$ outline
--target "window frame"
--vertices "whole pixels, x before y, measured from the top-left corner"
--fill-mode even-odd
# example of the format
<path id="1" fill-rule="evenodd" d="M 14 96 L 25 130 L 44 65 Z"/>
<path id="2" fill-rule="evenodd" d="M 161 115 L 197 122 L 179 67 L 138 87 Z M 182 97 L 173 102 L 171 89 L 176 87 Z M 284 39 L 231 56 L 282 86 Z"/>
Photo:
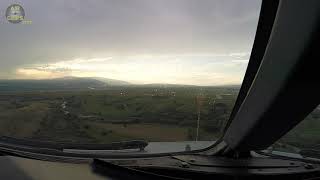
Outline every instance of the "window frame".
<path id="1" fill-rule="evenodd" d="M 279 5 L 270 37 L 262 61 L 256 74 L 243 100 L 238 107 L 232 120 L 227 128 L 222 139 L 211 154 L 234 154 L 232 155 L 246 154 L 250 151 L 258 150 L 262 150 L 268 147 L 284 135 L 305 118 L 320 102 L 320 95 L 316 93 L 320 91 L 320 86 L 317 86 L 317 65 L 316 61 L 319 57 L 317 50 L 320 44 L 319 41 L 320 2 L 318 1 L 312 1 L 302 2 L 298 0 L 280 0 Z M 294 98 L 295 103 L 291 102 Z"/>
<path id="2" fill-rule="evenodd" d="M 186 152 L 151 154 L 116 154 L 100 155 L 67 153 L 59 151 L 54 151 L 46 149 L 40 149 L 28 147 L 17 146 L 13 144 L 9 144 L 1 145 L 0 151 L 7 154 L 38 159 L 55 159 L 61 161 L 72 161 L 76 159 L 83 161 L 94 158 L 108 158 L 112 159 L 127 158 L 154 157 L 169 156 L 183 154 L 191 154 L 224 155 L 233 152 L 246 152 L 249 150 L 260 150 L 276 140 L 291 129 L 307 115 L 317 103 L 320 98 L 320 94 L 315 98 L 308 101 L 308 105 L 304 107 L 301 111 L 292 111 L 290 115 L 299 115 L 293 122 L 289 119 L 285 120 L 287 127 L 283 126 L 272 129 L 277 131 L 274 135 L 260 139 L 261 132 L 256 130 L 257 125 L 266 124 L 265 128 L 270 130 L 274 124 L 274 119 L 269 124 L 265 118 L 272 117 L 277 113 L 272 106 L 274 101 L 263 107 L 267 111 L 257 115 L 250 120 L 252 125 L 245 123 L 250 121 L 245 118 L 248 112 L 243 110 L 244 106 L 255 107 L 255 103 L 265 100 L 265 96 L 261 96 L 256 101 L 249 97 L 254 93 L 263 94 L 267 91 L 257 91 L 262 89 L 257 82 L 267 82 L 265 78 L 260 76 L 268 72 L 266 75 L 272 71 L 268 65 L 269 62 L 274 62 L 269 56 L 274 53 L 274 47 L 280 42 L 281 45 L 296 45 L 289 42 L 288 39 L 283 39 L 277 35 L 277 31 L 284 29 L 282 22 L 288 18 L 296 17 L 303 18 L 302 16 L 309 17 L 315 13 L 319 13 L 316 5 L 320 5 L 320 2 L 314 1 L 303 2 L 303 5 L 310 7 L 314 11 L 305 12 L 294 15 L 292 10 L 297 10 L 302 2 L 298 0 L 289 0 L 273 1 L 263 0 L 261 7 L 257 31 L 249 62 L 241 88 L 233 110 L 225 128 L 222 137 L 215 142 L 212 146 L 204 149 Z M 312 22 L 308 28 L 309 34 L 312 38 L 306 38 L 303 45 L 299 46 L 300 51 L 294 52 L 297 56 L 294 60 L 295 64 L 281 77 L 273 76 L 279 82 L 275 87 L 278 91 L 271 96 L 279 98 L 276 102 L 284 103 L 289 103 L 287 98 L 297 95 L 299 89 L 291 89 L 301 82 L 304 78 L 309 77 L 310 84 L 305 87 L 304 92 L 313 91 L 320 91 L 319 87 L 316 89 L 313 83 L 317 79 L 312 76 L 315 71 L 306 74 L 302 73 L 308 68 L 315 69 L 313 61 L 306 65 L 301 65 L 303 58 L 310 58 L 317 55 L 312 53 L 316 52 L 316 45 L 318 42 L 314 38 L 319 36 L 312 28 L 316 28 Z M 308 33 L 303 31 L 305 26 L 297 25 L 297 29 L 308 34 Z M 314 22 L 320 18 L 317 16 L 310 19 Z M 284 97 L 278 96 L 284 93 L 289 93 Z M 287 33 L 292 36 L 295 33 Z M 304 43 L 308 45 L 307 49 L 304 45 Z M 259 89 L 254 92 L 255 88 Z M 303 21 L 298 21 L 303 24 Z"/>

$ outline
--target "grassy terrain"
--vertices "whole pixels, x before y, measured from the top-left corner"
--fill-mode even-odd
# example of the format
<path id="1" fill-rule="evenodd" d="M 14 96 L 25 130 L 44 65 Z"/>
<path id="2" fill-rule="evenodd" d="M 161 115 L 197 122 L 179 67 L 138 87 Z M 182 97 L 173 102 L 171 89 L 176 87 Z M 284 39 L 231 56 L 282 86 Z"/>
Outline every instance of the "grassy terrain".
<path id="1" fill-rule="evenodd" d="M 303 121 L 299 124 L 287 134 L 278 142 L 282 143 L 285 143 L 302 148 L 309 148 L 320 145 L 320 111 L 318 110 L 314 110 L 310 115 L 306 117 L 304 121 Z"/>
<path id="2" fill-rule="evenodd" d="M 88 130 L 89 134 L 94 134 L 98 139 L 103 138 L 108 139 L 111 141 L 115 141 L 121 139 L 121 140 L 142 139 L 149 141 L 185 141 L 190 140 L 188 131 L 190 129 L 183 127 L 171 125 L 153 124 L 130 124 L 124 127 L 124 126 L 119 124 L 97 123 L 86 123 L 89 127 Z M 208 138 L 205 140 L 209 140 L 214 138 L 214 134 L 206 133 L 208 132 L 201 131 L 201 138 Z M 194 133 L 194 129 L 191 131 Z"/>
<path id="3" fill-rule="evenodd" d="M 0 93 L 0 135 L 41 140 L 86 143 L 106 143 L 118 141 L 143 139 L 149 141 L 181 141 L 194 140 L 196 135 L 196 128 L 198 113 L 200 113 L 200 127 L 199 140 L 213 140 L 219 137 L 232 109 L 238 90 L 233 88 L 211 87 L 172 87 L 168 88 L 150 87 L 115 87 L 103 90 L 79 91 L 43 91 Z M 275 149 L 295 152 L 297 148 L 311 148 L 320 144 L 320 110 L 316 109 L 302 122 L 275 144 Z M 66 107 L 61 107 L 65 103 Z"/>
<path id="4" fill-rule="evenodd" d="M 225 88 L 205 87 L 174 87 L 170 88 L 148 87 L 116 87 L 106 90 L 84 91 L 49 91 L 4 93 L 0 94 L 0 135 L 24 138 L 30 138 L 43 140 L 77 142 L 108 142 L 138 139 L 144 139 L 150 141 L 175 141 L 194 140 L 196 132 L 196 123 L 198 115 L 198 108 L 201 115 L 200 131 L 199 136 L 200 140 L 212 140 L 219 136 L 220 130 L 230 113 L 238 90 Z M 62 108 L 62 103 L 66 103 L 66 107 Z M 217 109 L 212 108 L 217 104 Z"/>
<path id="5" fill-rule="evenodd" d="M 118 141 L 143 139 L 149 141 L 186 141 L 195 140 L 196 136 L 197 119 L 200 118 L 199 140 L 214 140 L 219 138 L 232 110 L 240 86 L 205 87 L 182 85 L 163 85 L 159 84 L 139 85 L 130 85 L 124 82 L 105 79 L 107 83 L 92 78 L 63 78 L 48 80 L 0 80 L 0 136 L 7 136 L 21 138 L 29 138 L 37 140 L 70 142 L 79 143 L 106 143 Z M 297 152 L 305 148 L 320 149 L 320 108 L 316 108 L 308 117 L 273 145 L 273 149 L 282 151 Z"/>
<path id="6" fill-rule="evenodd" d="M 48 109 L 48 105 L 45 103 L 39 102 L 35 102 L 18 108 L 12 109 L 11 108 L 9 103 L 6 107 L 3 103 L 1 108 L 0 111 L 0 131 L 3 135 L 10 136 L 23 137 L 27 137 L 32 136 L 33 133 L 40 128 L 40 124 L 45 115 L 45 114 Z"/>

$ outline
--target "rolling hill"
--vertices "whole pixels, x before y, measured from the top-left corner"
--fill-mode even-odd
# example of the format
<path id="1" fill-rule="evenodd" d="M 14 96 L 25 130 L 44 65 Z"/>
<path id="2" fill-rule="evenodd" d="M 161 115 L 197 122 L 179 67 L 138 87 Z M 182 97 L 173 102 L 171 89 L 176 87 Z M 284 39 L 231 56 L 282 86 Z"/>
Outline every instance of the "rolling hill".
<path id="1" fill-rule="evenodd" d="M 51 90 L 66 90 L 99 89 L 103 89 L 109 86 L 123 85 L 128 83 L 124 81 L 120 81 L 112 79 L 99 80 L 94 78 L 71 77 L 62 77 L 64 78 L 46 79 L 37 80 L 25 79 L 0 80 L 0 90 L 1 92 L 8 91 L 18 91 Z"/>

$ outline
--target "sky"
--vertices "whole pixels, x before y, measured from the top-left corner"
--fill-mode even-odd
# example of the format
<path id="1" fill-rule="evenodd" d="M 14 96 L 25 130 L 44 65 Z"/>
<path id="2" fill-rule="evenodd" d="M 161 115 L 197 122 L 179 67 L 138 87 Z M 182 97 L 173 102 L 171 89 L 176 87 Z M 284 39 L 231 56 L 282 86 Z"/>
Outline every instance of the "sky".
<path id="1" fill-rule="evenodd" d="M 35 79 L 58 78 L 66 76 L 89 77 L 102 77 L 142 84 L 155 83 L 205 85 L 216 85 L 241 84 L 247 65 L 255 35 L 261 4 L 261 0 L 89 0 L 52 0 L 48 1 L 28 0 L 0 0 L 0 79 Z M 25 20 L 32 24 L 13 24 L 6 21 L 5 16 L 6 7 L 14 3 L 21 4 L 25 11 Z"/>

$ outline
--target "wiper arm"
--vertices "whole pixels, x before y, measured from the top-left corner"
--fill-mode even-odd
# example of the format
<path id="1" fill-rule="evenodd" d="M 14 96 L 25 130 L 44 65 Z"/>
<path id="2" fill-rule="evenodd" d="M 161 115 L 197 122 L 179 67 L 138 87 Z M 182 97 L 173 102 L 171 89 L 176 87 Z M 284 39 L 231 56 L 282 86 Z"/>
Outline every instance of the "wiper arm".
<path id="1" fill-rule="evenodd" d="M 135 149 L 139 149 L 141 152 L 148 144 L 148 142 L 143 140 L 137 140 L 127 141 L 115 142 L 107 144 L 92 144 L 94 143 L 88 144 L 67 143 L 55 142 L 45 141 L 41 141 L 26 139 L 21 139 L 3 136 L 1 137 L 0 138 L 0 143 L 3 143 L 13 145 L 29 147 L 38 148 L 42 148 L 62 151 L 65 149 L 86 150 L 122 150 Z"/>
<path id="2" fill-rule="evenodd" d="M 149 179 L 156 180 L 165 180 L 163 179 L 172 180 L 183 180 L 185 179 L 166 176 L 144 171 L 131 168 L 117 165 L 113 164 L 112 163 L 97 159 L 94 159 L 92 163 L 92 168 L 93 172 L 94 172 L 101 175 L 106 176 L 110 178 L 128 180 L 126 179 L 137 180 L 151 180 Z"/>
<path id="3" fill-rule="evenodd" d="M 91 150 L 123 150 L 134 149 L 138 149 L 141 151 L 145 150 L 144 149 L 148 144 L 148 142 L 143 140 L 134 140 L 130 141 L 127 141 L 115 142 L 107 144 L 66 144 L 64 143 L 60 145 L 64 148 L 62 149 L 72 149 Z"/>

